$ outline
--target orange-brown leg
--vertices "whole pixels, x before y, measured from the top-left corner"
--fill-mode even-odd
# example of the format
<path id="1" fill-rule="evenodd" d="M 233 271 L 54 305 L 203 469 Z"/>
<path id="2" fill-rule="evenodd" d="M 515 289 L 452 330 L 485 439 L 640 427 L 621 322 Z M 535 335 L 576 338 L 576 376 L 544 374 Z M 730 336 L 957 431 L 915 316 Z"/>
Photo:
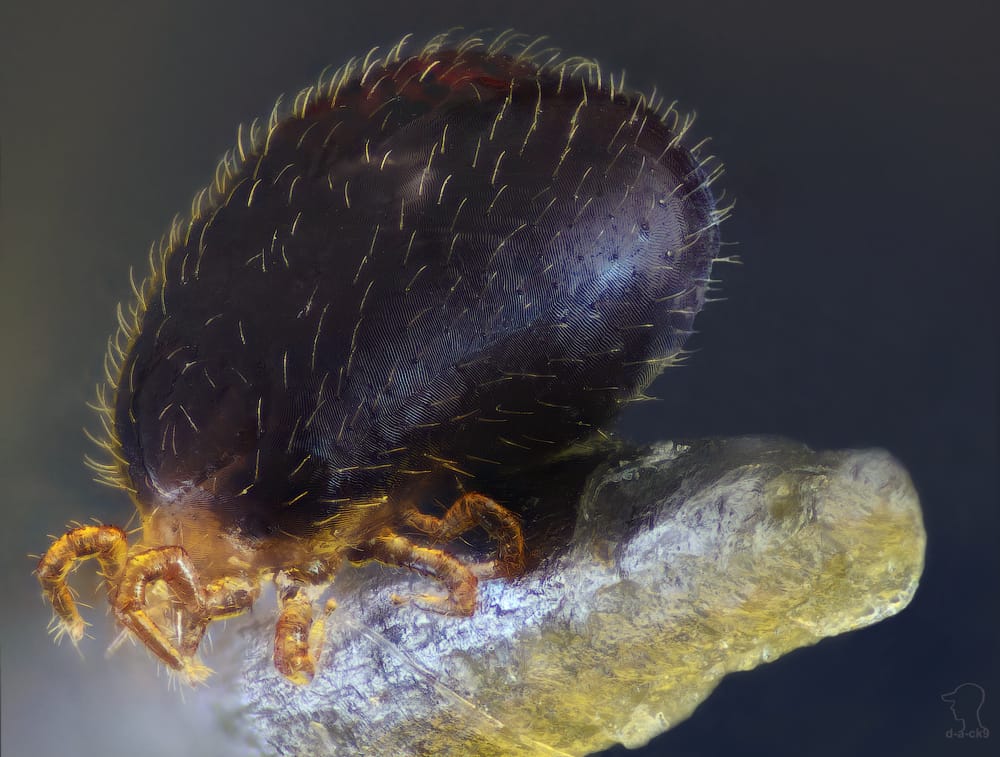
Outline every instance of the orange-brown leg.
<path id="1" fill-rule="evenodd" d="M 208 584 L 205 589 L 205 612 L 210 622 L 235 617 L 252 608 L 260 594 L 260 583 L 239 577 L 226 577 Z M 197 651 L 197 638 L 192 638 L 186 645 L 182 642 L 177 643 L 181 648 L 178 653 L 192 655 Z M 126 627 L 120 636 L 109 647 L 108 654 L 112 653 L 129 636 L 130 628 Z M 175 630 L 178 639 L 182 638 L 182 630 Z M 158 627 L 163 628 L 165 624 L 157 622 Z"/>
<path id="2" fill-rule="evenodd" d="M 261 588 L 259 582 L 237 577 L 225 577 L 209 584 L 205 590 L 206 612 L 212 621 L 221 620 L 235 617 L 249 610 L 260 596 Z"/>
<path id="3" fill-rule="evenodd" d="M 119 596 L 130 592 L 132 599 L 116 599 L 116 612 L 123 608 L 128 616 L 118 618 L 160 659 L 173 669 L 180 671 L 190 684 L 204 680 L 211 671 L 194 658 L 206 629 L 212 621 L 234 617 L 250 609 L 260 594 L 260 583 L 239 577 L 226 577 L 213 582 L 202 589 L 185 551 L 180 547 L 165 547 L 138 554 L 129 560 Z M 145 594 L 150 584 L 161 579 L 170 589 L 173 602 L 179 602 L 180 608 L 175 614 L 174 640 L 170 639 L 163 631 L 164 625 L 148 615 Z"/>
<path id="4" fill-rule="evenodd" d="M 54 607 L 60 627 L 57 635 L 67 634 L 76 644 L 84 634 L 85 625 L 65 578 L 79 560 L 97 557 L 108 588 L 109 598 L 120 622 L 137 636 L 156 656 L 173 669 L 182 671 L 192 683 L 203 679 L 210 671 L 193 659 L 208 623 L 216 619 L 235 616 L 250 608 L 259 595 L 259 585 L 241 578 L 223 578 L 202 589 L 187 554 L 181 547 L 171 546 L 146 551 L 127 559 L 127 539 L 124 530 L 113 526 L 81 526 L 67 533 L 55 541 L 39 562 L 36 572 L 46 597 Z M 176 643 L 168 638 L 147 612 L 146 592 L 149 585 L 159 579 L 167 584 L 181 609 L 177 616 Z"/>
<path id="5" fill-rule="evenodd" d="M 525 561 L 525 550 L 522 530 L 517 516 L 490 498 L 475 492 L 462 494 L 440 518 L 422 513 L 414 509 L 407 512 L 405 517 L 408 524 L 427 534 L 436 541 L 447 542 L 477 526 L 481 527 L 498 543 L 498 556 L 491 574 L 496 577 L 514 577 L 523 573 Z"/>
<path id="6" fill-rule="evenodd" d="M 196 660 L 194 656 L 206 628 L 211 619 L 197 575 L 184 549 L 178 546 L 167 546 L 154 549 L 135 555 L 128 560 L 113 605 L 119 621 L 136 635 L 158 658 L 171 668 L 180 671 L 191 684 L 201 681 L 210 673 L 209 669 Z M 167 585 L 180 608 L 177 617 L 177 640 L 172 642 L 147 612 L 147 587 L 160 579 Z"/>
<path id="7" fill-rule="evenodd" d="M 410 602 L 423 609 L 446 615 L 469 616 L 475 612 L 478 580 L 469 567 L 444 551 L 418 546 L 409 540 L 390 531 L 386 532 L 369 542 L 361 552 L 362 559 L 373 559 L 388 565 L 408 568 L 423 575 L 435 578 L 443 583 L 448 592 L 448 596 L 422 595 L 410 597 L 393 596 L 393 600 L 399 603 Z"/>
<path id="8" fill-rule="evenodd" d="M 328 586 L 328 582 L 320 584 L 308 584 L 291 577 L 285 572 L 281 572 L 275 580 L 278 590 L 280 613 L 275 630 L 274 663 L 276 669 L 292 683 L 303 685 L 309 684 L 314 678 L 325 635 L 325 619 L 337 606 L 333 600 L 328 601 L 323 612 L 318 619 L 314 619 L 314 606 Z"/>
<path id="9" fill-rule="evenodd" d="M 40 560 L 36 572 L 46 597 L 51 603 L 58 619 L 57 638 L 66 635 L 76 644 L 83 636 L 86 625 L 79 613 L 71 591 L 65 578 L 78 561 L 94 557 L 98 559 L 102 574 L 112 596 L 117 585 L 117 580 L 124 568 L 127 552 L 127 541 L 125 531 L 114 526 L 95 526 L 89 525 L 75 528 L 56 540 Z"/>

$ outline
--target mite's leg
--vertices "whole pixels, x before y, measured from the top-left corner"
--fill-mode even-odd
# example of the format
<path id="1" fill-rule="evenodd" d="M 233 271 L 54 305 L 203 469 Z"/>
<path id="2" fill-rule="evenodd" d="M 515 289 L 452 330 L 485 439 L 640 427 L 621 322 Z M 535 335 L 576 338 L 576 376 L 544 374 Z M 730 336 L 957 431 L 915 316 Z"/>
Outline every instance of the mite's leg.
<path id="1" fill-rule="evenodd" d="M 304 582 L 282 570 L 275 579 L 280 607 L 280 613 L 275 630 L 274 663 L 277 670 L 291 682 L 301 685 L 309 684 L 315 676 L 317 662 L 321 653 L 325 634 L 325 619 L 337 606 L 333 600 L 328 601 L 322 615 L 314 620 L 314 606 L 328 586 L 328 582 L 317 584 Z"/>
<path id="2" fill-rule="evenodd" d="M 211 672 L 193 657 L 211 618 L 207 610 L 204 595 L 193 566 L 184 549 L 178 546 L 165 546 L 134 555 L 127 563 L 113 605 L 119 621 L 136 635 L 158 658 L 171 668 L 182 672 L 191 684 L 204 679 Z M 147 613 L 147 586 L 161 579 L 170 589 L 174 600 L 181 608 L 177 616 L 177 642 L 171 641 Z"/>
<path id="3" fill-rule="evenodd" d="M 439 518 L 421 513 L 414 508 L 405 514 L 406 522 L 439 542 L 447 542 L 477 526 L 481 527 L 498 543 L 498 556 L 492 572 L 495 577 L 514 577 L 524 572 L 525 552 L 523 534 L 517 516 L 490 498 L 478 493 L 470 492 L 464 494 Z"/>
<path id="4" fill-rule="evenodd" d="M 420 547 L 403 537 L 387 531 L 367 544 L 361 551 L 361 559 L 373 559 L 388 565 L 408 568 L 423 575 L 435 578 L 443 583 L 448 592 L 448 596 L 422 595 L 405 598 L 394 595 L 393 600 L 400 603 L 409 601 L 423 609 L 447 615 L 470 616 L 475 612 L 478 580 L 470 569 L 456 558 L 441 550 Z"/>
<path id="5" fill-rule="evenodd" d="M 258 581 L 239 577 L 226 577 L 208 584 L 205 590 L 206 613 L 212 621 L 221 620 L 235 617 L 249 610 L 260 596 L 261 587 Z"/>
<path id="6" fill-rule="evenodd" d="M 110 595 L 114 593 L 118 579 L 124 567 L 127 553 L 126 533 L 121 529 L 113 526 L 87 526 L 73 529 L 55 541 L 39 562 L 36 572 L 46 597 L 52 604 L 57 616 L 60 627 L 57 636 L 65 634 L 76 644 L 84 635 L 85 623 L 79 613 L 71 591 L 66 582 L 66 577 L 77 561 L 93 557 L 97 558 Z"/>

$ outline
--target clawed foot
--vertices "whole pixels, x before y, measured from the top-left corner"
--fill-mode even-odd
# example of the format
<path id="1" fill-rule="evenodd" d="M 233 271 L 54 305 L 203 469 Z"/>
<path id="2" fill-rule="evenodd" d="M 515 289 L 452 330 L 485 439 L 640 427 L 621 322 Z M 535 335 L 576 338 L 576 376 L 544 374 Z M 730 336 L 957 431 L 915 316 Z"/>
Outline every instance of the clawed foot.
<path id="1" fill-rule="evenodd" d="M 39 562 L 36 572 L 45 596 L 53 606 L 55 613 L 53 629 L 57 640 L 67 636 L 75 645 L 85 636 L 86 624 L 79 613 L 77 600 L 67 582 L 68 575 L 79 561 L 96 557 L 107 585 L 109 600 L 119 623 L 138 638 L 160 660 L 190 684 L 203 682 L 211 672 L 195 655 L 209 623 L 214 619 L 239 613 L 249 608 L 259 592 L 256 586 L 239 579 L 225 579 L 204 590 L 185 550 L 177 545 L 144 551 L 129 557 L 125 532 L 117 527 L 101 525 L 76 527 L 56 540 Z M 148 589 L 158 582 L 166 586 L 168 593 L 162 601 L 148 602 Z"/>
<path id="2" fill-rule="evenodd" d="M 57 640 L 67 636 L 75 645 L 85 636 L 86 625 L 78 610 L 78 602 L 66 579 L 79 561 L 97 558 L 107 587 L 109 599 L 118 622 L 188 684 L 202 683 L 212 672 L 196 656 L 210 622 L 239 614 L 250 608 L 259 595 L 259 584 L 239 573 L 203 585 L 185 549 L 174 544 L 129 554 L 125 531 L 114 526 L 78 526 L 56 540 L 39 562 L 36 572 L 45 596 L 56 611 L 52 630 Z M 441 582 L 448 594 L 392 595 L 396 604 L 411 604 L 423 610 L 451 616 L 470 616 L 475 612 L 479 579 L 520 576 L 524 569 L 524 543 L 518 518 L 493 500 L 478 493 L 466 493 L 440 519 L 411 510 L 405 522 L 441 542 L 449 541 L 476 526 L 484 528 L 499 544 L 495 561 L 468 564 L 440 549 L 420 546 L 388 529 L 355 550 L 358 558 L 411 569 Z M 281 609 L 275 632 L 274 664 L 279 672 L 295 684 L 307 684 L 314 678 L 324 639 L 325 620 L 336 606 L 331 599 L 316 619 L 314 610 L 335 571 L 335 563 L 318 562 L 310 571 L 297 570 L 281 571 L 276 578 Z"/>

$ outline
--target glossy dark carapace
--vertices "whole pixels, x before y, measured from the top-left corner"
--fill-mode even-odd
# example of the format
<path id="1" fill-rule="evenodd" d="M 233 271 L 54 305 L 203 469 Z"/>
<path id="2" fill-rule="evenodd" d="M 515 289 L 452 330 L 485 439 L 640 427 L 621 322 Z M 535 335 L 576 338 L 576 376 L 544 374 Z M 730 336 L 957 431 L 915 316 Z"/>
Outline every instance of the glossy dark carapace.
<path id="1" fill-rule="evenodd" d="M 322 594 L 344 562 L 376 561 L 415 569 L 442 582 L 446 594 L 409 598 L 426 609 L 456 615 L 474 613 L 478 577 L 515 576 L 525 568 L 525 548 L 517 502 L 496 502 L 482 481 L 559 452 L 599 430 L 678 356 L 702 305 L 719 244 L 720 219 L 709 185 L 722 172 L 683 143 L 690 122 L 656 100 L 629 91 L 591 62 L 502 37 L 491 44 L 442 36 L 410 55 L 402 42 L 380 56 L 376 50 L 276 106 L 269 120 L 240 128 L 235 148 L 152 256 L 153 271 L 122 312 L 99 402 L 108 464 L 94 463 L 103 480 L 130 493 L 142 517 L 142 538 L 132 546 L 116 526 L 82 526 L 55 540 L 37 570 L 62 632 L 78 641 L 85 628 L 65 579 L 77 559 L 98 557 L 117 619 L 167 665 L 194 681 L 206 675 L 195 654 L 208 623 L 249 609 L 264 578 L 277 582 L 280 607 L 275 643 L 275 666 L 294 682 L 310 681 L 322 636 Z M 495 560 L 472 564 L 440 548 L 474 526 L 482 526 L 498 548 Z M 456 502 L 442 513 L 428 514 L 443 490 Z"/>

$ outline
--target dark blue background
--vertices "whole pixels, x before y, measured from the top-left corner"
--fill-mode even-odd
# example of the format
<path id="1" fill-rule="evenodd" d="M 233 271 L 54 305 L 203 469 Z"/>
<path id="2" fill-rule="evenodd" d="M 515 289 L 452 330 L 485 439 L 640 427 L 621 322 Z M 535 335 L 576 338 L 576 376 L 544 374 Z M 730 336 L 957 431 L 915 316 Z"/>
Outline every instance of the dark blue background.
<path id="1" fill-rule="evenodd" d="M 0 16 L 3 235 L 0 322 L 5 369 L 0 380 L 4 425 L 0 463 L 4 510 L 2 706 L 4 755 L 56 753 L 72 741 L 74 754 L 131 753 L 140 744 L 148 755 L 217 754 L 203 697 L 191 694 L 187 705 L 152 677 L 150 662 L 129 652 L 108 664 L 99 655 L 112 630 L 100 611 L 86 662 L 43 638 L 47 612 L 38 600 L 24 552 L 44 550 L 46 532 L 61 531 L 69 517 L 124 521 L 132 507 L 119 495 L 93 485 L 79 460 L 88 447 L 78 428 L 94 420 L 86 409 L 117 301 L 128 296 L 127 267 L 143 270 L 147 245 L 206 180 L 239 123 L 267 111 L 276 93 L 295 90 L 326 66 L 413 31 L 419 41 L 451 25 L 514 27 L 628 73 L 631 85 L 658 89 L 700 115 L 695 129 L 728 164 L 723 185 L 737 209 L 722 231 L 746 265 L 719 267 L 728 301 L 711 305 L 698 321 L 697 355 L 653 386 L 661 401 L 637 406 L 623 417 L 620 432 L 636 440 L 756 433 L 786 434 L 820 448 L 881 446 L 908 466 L 923 501 L 928 537 L 926 574 L 912 606 L 895 618 L 727 679 L 694 716 L 637 755 L 981 754 L 1000 738 L 998 647 L 997 327 L 998 175 L 998 15 L 992 3 L 605 2 L 403 3 L 374 2 L 338 3 L 5 4 Z M 983 720 L 997 735 L 979 743 L 944 738 L 954 721 L 939 695 L 966 681 L 987 691 Z"/>

